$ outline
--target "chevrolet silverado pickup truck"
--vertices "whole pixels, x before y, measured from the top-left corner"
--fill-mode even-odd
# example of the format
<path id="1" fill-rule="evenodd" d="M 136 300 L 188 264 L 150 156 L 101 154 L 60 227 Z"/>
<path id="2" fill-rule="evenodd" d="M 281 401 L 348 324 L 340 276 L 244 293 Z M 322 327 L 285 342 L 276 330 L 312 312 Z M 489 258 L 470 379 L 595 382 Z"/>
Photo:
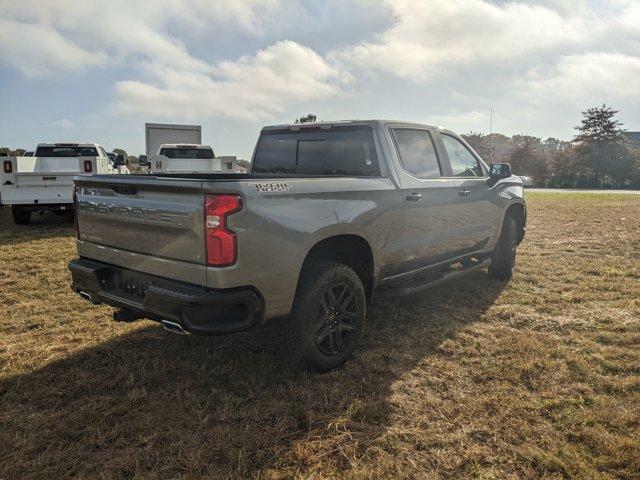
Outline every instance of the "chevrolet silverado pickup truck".
<path id="1" fill-rule="evenodd" d="M 101 145 L 90 143 L 56 143 L 52 144 L 42 143 L 37 146 L 35 155 L 7 157 L 2 158 L 3 169 L 0 173 L 0 201 L 2 205 L 11 205 L 14 223 L 21 225 L 29 224 L 33 212 L 53 211 L 57 213 L 63 213 L 72 209 L 73 177 L 79 173 L 119 174 L 124 170 L 124 160 L 112 161 Z"/>
<path id="2" fill-rule="evenodd" d="M 505 280 L 511 277 L 518 245 L 525 235 L 526 212 L 521 179 L 511 174 L 509 164 L 486 165 L 461 137 L 443 128 L 396 121 L 370 120 L 270 126 L 261 129 L 249 174 L 175 174 L 75 177 L 78 258 L 70 262 L 73 290 L 89 301 L 115 306 L 114 320 L 152 319 L 175 333 L 220 334 L 254 328 L 275 317 L 287 317 L 283 334 L 292 364 L 323 372 L 343 364 L 352 354 L 363 330 L 367 308 L 383 289 L 399 293 L 413 293 L 486 267 L 490 276 Z"/>

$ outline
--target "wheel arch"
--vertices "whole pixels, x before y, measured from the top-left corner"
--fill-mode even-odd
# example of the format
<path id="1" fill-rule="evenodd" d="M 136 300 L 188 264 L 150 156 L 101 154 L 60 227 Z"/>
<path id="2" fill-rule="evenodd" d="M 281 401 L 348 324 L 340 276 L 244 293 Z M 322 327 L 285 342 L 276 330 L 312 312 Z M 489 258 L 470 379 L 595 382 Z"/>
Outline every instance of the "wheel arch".
<path id="1" fill-rule="evenodd" d="M 375 263 L 373 250 L 367 240 L 362 236 L 355 234 L 336 234 L 322 239 L 316 242 L 308 251 L 302 263 L 298 279 L 297 291 L 300 285 L 300 278 L 303 271 L 312 263 L 318 261 L 333 261 L 344 264 L 352 268 L 360 278 L 364 287 L 368 304 L 372 302 L 375 286 Z"/>
<path id="2" fill-rule="evenodd" d="M 510 217 L 514 218 L 516 222 L 518 234 L 518 244 L 520 244 L 525 236 L 526 228 L 526 204 L 518 202 L 510 205 L 507 209 L 505 213 L 505 218 Z"/>

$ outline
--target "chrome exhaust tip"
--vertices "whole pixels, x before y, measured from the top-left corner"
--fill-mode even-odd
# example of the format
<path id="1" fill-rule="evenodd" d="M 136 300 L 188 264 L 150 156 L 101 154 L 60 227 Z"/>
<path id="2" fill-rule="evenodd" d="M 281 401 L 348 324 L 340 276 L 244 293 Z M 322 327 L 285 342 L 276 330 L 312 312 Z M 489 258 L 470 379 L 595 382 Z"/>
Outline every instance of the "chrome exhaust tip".
<path id="1" fill-rule="evenodd" d="M 78 294 L 83 298 L 89 301 L 95 305 L 97 305 L 101 303 L 99 299 L 95 298 L 94 297 L 92 293 L 85 291 L 77 291 Z"/>
<path id="2" fill-rule="evenodd" d="M 90 293 L 83 291 L 78 291 L 78 294 L 82 297 L 90 301 L 92 301 L 92 298 Z"/>
<path id="3" fill-rule="evenodd" d="M 161 323 L 165 330 L 166 330 L 173 333 L 181 335 L 185 335 L 187 333 L 179 323 L 174 322 L 166 320 L 162 320 Z"/>

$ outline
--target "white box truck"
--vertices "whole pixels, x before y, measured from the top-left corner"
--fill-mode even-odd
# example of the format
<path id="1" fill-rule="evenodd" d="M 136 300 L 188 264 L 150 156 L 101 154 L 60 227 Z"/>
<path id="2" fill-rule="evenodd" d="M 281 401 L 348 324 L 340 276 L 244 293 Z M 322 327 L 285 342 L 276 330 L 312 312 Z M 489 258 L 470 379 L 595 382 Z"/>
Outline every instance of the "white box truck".
<path id="1" fill-rule="evenodd" d="M 236 157 L 228 156 L 216 158 L 210 145 L 202 145 L 202 131 L 200 125 L 161 124 L 155 123 L 145 123 L 146 163 L 141 165 L 146 166 L 149 173 L 182 173 L 205 172 L 236 173 Z"/>
<path id="2" fill-rule="evenodd" d="M 1 157 L 2 169 L 0 173 L 0 204 L 10 206 L 15 224 L 25 225 L 30 222 L 32 212 L 41 212 L 46 211 L 63 212 L 73 210 L 73 177 L 79 174 L 109 174 L 128 173 L 122 162 L 111 160 L 102 146 L 94 143 L 40 143 L 37 148 L 34 156 L 21 156 Z"/>
<path id="3" fill-rule="evenodd" d="M 146 154 L 148 158 L 152 155 L 158 154 L 161 145 L 170 143 L 179 144 L 202 144 L 201 131 L 201 126 L 197 125 L 157 124 L 159 123 L 145 123 Z"/>

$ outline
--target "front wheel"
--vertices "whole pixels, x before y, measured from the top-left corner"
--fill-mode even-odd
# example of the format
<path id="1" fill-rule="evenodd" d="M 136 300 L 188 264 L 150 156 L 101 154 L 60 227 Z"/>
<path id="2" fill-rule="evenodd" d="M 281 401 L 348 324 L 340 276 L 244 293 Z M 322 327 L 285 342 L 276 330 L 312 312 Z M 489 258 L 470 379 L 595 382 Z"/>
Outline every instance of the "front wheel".
<path id="1" fill-rule="evenodd" d="M 504 221 L 500 237 L 492 256 L 492 261 L 489 267 L 489 276 L 504 280 L 509 280 L 512 276 L 513 270 L 515 266 L 517 242 L 517 224 L 515 220 L 512 216 L 507 216 Z"/>
<path id="2" fill-rule="evenodd" d="M 356 272 L 346 265 L 332 262 L 317 262 L 305 268 L 301 275 L 300 284 L 295 298 L 287 334 L 287 345 L 290 357 L 294 367 L 302 367 L 309 370 L 324 372 L 342 365 L 352 354 L 362 334 L 366 312 L 366 298 L 362 283 Z"/>
<path id="3" fill-rule="evenodd" d="M 27 225 L 30 223 L 31 215 L 31 211 L 16 205 L 12 205 L 12 215 L 15 225 Z"/>

